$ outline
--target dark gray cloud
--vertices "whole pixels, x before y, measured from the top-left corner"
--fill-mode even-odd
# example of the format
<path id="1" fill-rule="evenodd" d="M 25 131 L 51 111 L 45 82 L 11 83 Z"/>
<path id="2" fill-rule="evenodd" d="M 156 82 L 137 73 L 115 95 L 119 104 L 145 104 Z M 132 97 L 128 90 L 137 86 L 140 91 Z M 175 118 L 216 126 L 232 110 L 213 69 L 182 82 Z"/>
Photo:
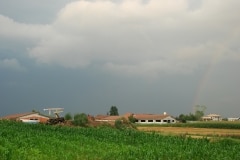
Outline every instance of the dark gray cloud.
<path id="1" fill-rule="evenodd" d="M 237 108 L 240 103 L 238 96 L 239 75 L 237 70 L 240 59 L 239 51 L 240 33 L 240 24 L 238 16 L 240 2 L 233 0 L 225 2 L 214 0 L 210 1 L 206 0 L 196 1 L 185 0 L 169 1 L 160 0 L 132 1 L 125 0 L 113 1 L 108 0 L 94 1 L 54 1 L 52 6 L 48 1 L 15 1 L 15 6 L 9 1 L 3 0 L 0 9 L 0 25 L 4 27 L 0 31 L 0 71 L 3 76 L 1 83 L 1 94 L 4 98 L 0 105 L 9 109 L 19 105 L 19 109 L 41 108 L 47 106 L 61 106 L 72 112 L 77 111 L 96 114 L 100 112 L 105 114 L 111 105 L 118 105 L 123 112 L 131 111 L 136 112 L 169 112 L 175 115 L 191 112 L 193 106 L 197 104 L 206 105 L 209 112 L 215 112 L 227 116 L 236 115 Z"/>

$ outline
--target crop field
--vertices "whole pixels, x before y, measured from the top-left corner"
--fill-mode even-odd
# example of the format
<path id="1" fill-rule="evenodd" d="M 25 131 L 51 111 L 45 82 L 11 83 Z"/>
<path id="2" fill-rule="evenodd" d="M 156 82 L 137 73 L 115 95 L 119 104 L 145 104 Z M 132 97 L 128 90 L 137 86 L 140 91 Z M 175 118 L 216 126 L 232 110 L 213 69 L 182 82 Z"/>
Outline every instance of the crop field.
<path id="1" fill-rule="evenodd" d="M 203 137 L 213 138 L 220 137 L 229 137 L 233 138 L 238 139 L 240 140 L 240 122 L 225 122 L 221 121 L 219 122 L 205 122 L 185 123 L 167 124 L 161 125 L 151 124 L 137 125 L 138 130 L 148 132 L 155 132 L 167 135 L 182 135 L 194 137 L 198 138 Z"/>
<path id="2" fill-rule="evenodd" d="M 234 122 L 222 121 L 213 121 L 205 122 L 199 121 L 201 122 L 185 123 L 177 123 L 165 124 L 161 125 L 161 127 L 177 127 L 194 128 L 209 128 L 213 129 L 211 128 L 220 129 L 240 129 L 240 122 L 238 121 Z M 157 124 L 141 124 L 137 126 L 142 126 L 157 127 L 160 125 Z"/>
<path id="3" fill-rule="evenodd" d="M 187 135 L 191 136 L 212 137 L 230 137 L 240 139 L 240 129 L 229 129 L 211 128 L 200 128 L 182 127 L 164 127 L 158 126 L 150 127 L 152 126 L 146 127 L 148 126 L 141 126 L 143 127 L 138 127 L 138 130 L 143 131 L 152 132 L 156 132 L 161 133 L 167 135 Z"/>
<path id="4" fill-rule="evenodd" d="M 130 129 L 120 130 L 105 127 L 93 128 L 65 127 L 67 126 L 51 126 L 40 124 L 28 124 L 6 121 L 0 121 L 0 160 L 44 160 L 48 159 L 55 160 L 86 160 L 84 159 L 93 160 L 162 160 L 189 160 L 221 159 L 228 160 L 236 160 L 240 159 L 240 143 L 229 139 L 220 139 L 217 141 L 212 142 L 205 138 L 200 139 L 196 139 L 188 137 L 174 136 L 167 136 L 154 133 L 148 133 Z"/>

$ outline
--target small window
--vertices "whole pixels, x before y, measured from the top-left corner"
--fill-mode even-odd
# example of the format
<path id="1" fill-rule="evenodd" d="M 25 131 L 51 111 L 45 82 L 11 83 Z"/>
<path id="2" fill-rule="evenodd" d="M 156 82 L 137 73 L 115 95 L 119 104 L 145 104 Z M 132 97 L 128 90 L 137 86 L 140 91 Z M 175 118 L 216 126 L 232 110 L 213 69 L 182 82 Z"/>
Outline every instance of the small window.
<path id="1" fill-rule="evenodd" d="M 161 122 L 161 120 L 156 120 L 156 122 Z"/>
<path id="2" fill-rule="evenodd" d="M 167 122 L 167 120 L 163 120 L 163 122 Z"/>
<path id="3" fill-rule="evenodd" d="M 145 120 L 141 120 L 141 122 L 145 122 Z"/>
<path id="4" fill-rule="evenodd" d="M 173 119 L 172 122 L 175 122 Z"/>
<path id="5" fill-rule="evenodd" d="M 153 122 L 153 120 L 148 120 L 148 122 Z"/>

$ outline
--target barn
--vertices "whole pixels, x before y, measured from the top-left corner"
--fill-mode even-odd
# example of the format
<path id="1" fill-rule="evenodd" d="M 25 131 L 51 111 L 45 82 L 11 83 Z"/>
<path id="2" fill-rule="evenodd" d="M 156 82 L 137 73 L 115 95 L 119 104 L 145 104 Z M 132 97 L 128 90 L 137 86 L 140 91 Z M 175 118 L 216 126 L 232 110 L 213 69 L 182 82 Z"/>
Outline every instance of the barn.
<path id="1" fill-rule="evenodd" d="M 176 123 L 176 119 L 169 115 L 165 112 L 163 113 L 165 114 L 133 114 L 133 116 L 136 120 L 135 124 L 136 123 L 141 124 L 163 124 L 172 123 Z"/>

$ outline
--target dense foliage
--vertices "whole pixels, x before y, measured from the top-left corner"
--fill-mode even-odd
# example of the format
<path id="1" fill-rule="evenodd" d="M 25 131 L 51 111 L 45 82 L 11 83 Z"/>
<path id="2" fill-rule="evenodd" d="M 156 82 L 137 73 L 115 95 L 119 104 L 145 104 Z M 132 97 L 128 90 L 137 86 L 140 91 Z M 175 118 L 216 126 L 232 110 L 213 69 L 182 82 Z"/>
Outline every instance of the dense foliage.
<path id="1" fill-rule="evenodd" d="M 112 117 L 113 116 L 119 115 L 118 110 L 119 109 L 115 106 L 111 106 L 109 113 Z"/>
<path id="2" fill-rule="evenodd" d="M 200 121 L 201 119 L 204 115 L 206 108 L 206 106 L 196 105 L 194 108 L 195 111 L 193 115 L 193 113 L 185 114 L 180 114 L 179 117 L 176 117 L 177 120 L 181 122 L 186 123 L 188 121 Z"/>
<path id="3" fill-rule="evenodd" d="M 66 119 L 64 120 L 72 120 L 72 116 L 71 113 L 67 113 L 64 118 Z"/>
<path id="4" fill-rule="evenodd" d="M 80 113 L 74 115 L 74 117 L 73 124 L 77 126 L 86 126 L 88 122 L 88 118 L 86 114 L 84 113 L 82 113 L 78 114 Z"/>
<path id="5" fill-rule="evenodd" d="M 13 160 L 17 159 L 26 160 L 44 160 L 48 159 L 55 160 L 61 159 L 62 160 L 79 160 L 90 159 L 127 160 L 133 160 L 140 159 L 148 160 L 167 159 L 176 160 L 183 159 L 181 160 L 216 159 L 223 159 L 225 160 L 240 159 L 240 144 L 226 139 L 221 141 L 211 142 L 207 139 L 196 139 L 173 136 L 164 136 L 154 133 L 146 133 L 128 129 L 126 130 L 120 130 L 109 128 L 83 128 L 75 127 L 51 126 L 40 124 L 28 124 L 5 121 L 0 121 L 0 160 Z"/>
<path id="6" fill-rule="evenodd" d="M 132 115 L 134 114 L 131 114 L 128 118 L 129 122 L 134 123 L 135 123 L 137 119 Z"/>

